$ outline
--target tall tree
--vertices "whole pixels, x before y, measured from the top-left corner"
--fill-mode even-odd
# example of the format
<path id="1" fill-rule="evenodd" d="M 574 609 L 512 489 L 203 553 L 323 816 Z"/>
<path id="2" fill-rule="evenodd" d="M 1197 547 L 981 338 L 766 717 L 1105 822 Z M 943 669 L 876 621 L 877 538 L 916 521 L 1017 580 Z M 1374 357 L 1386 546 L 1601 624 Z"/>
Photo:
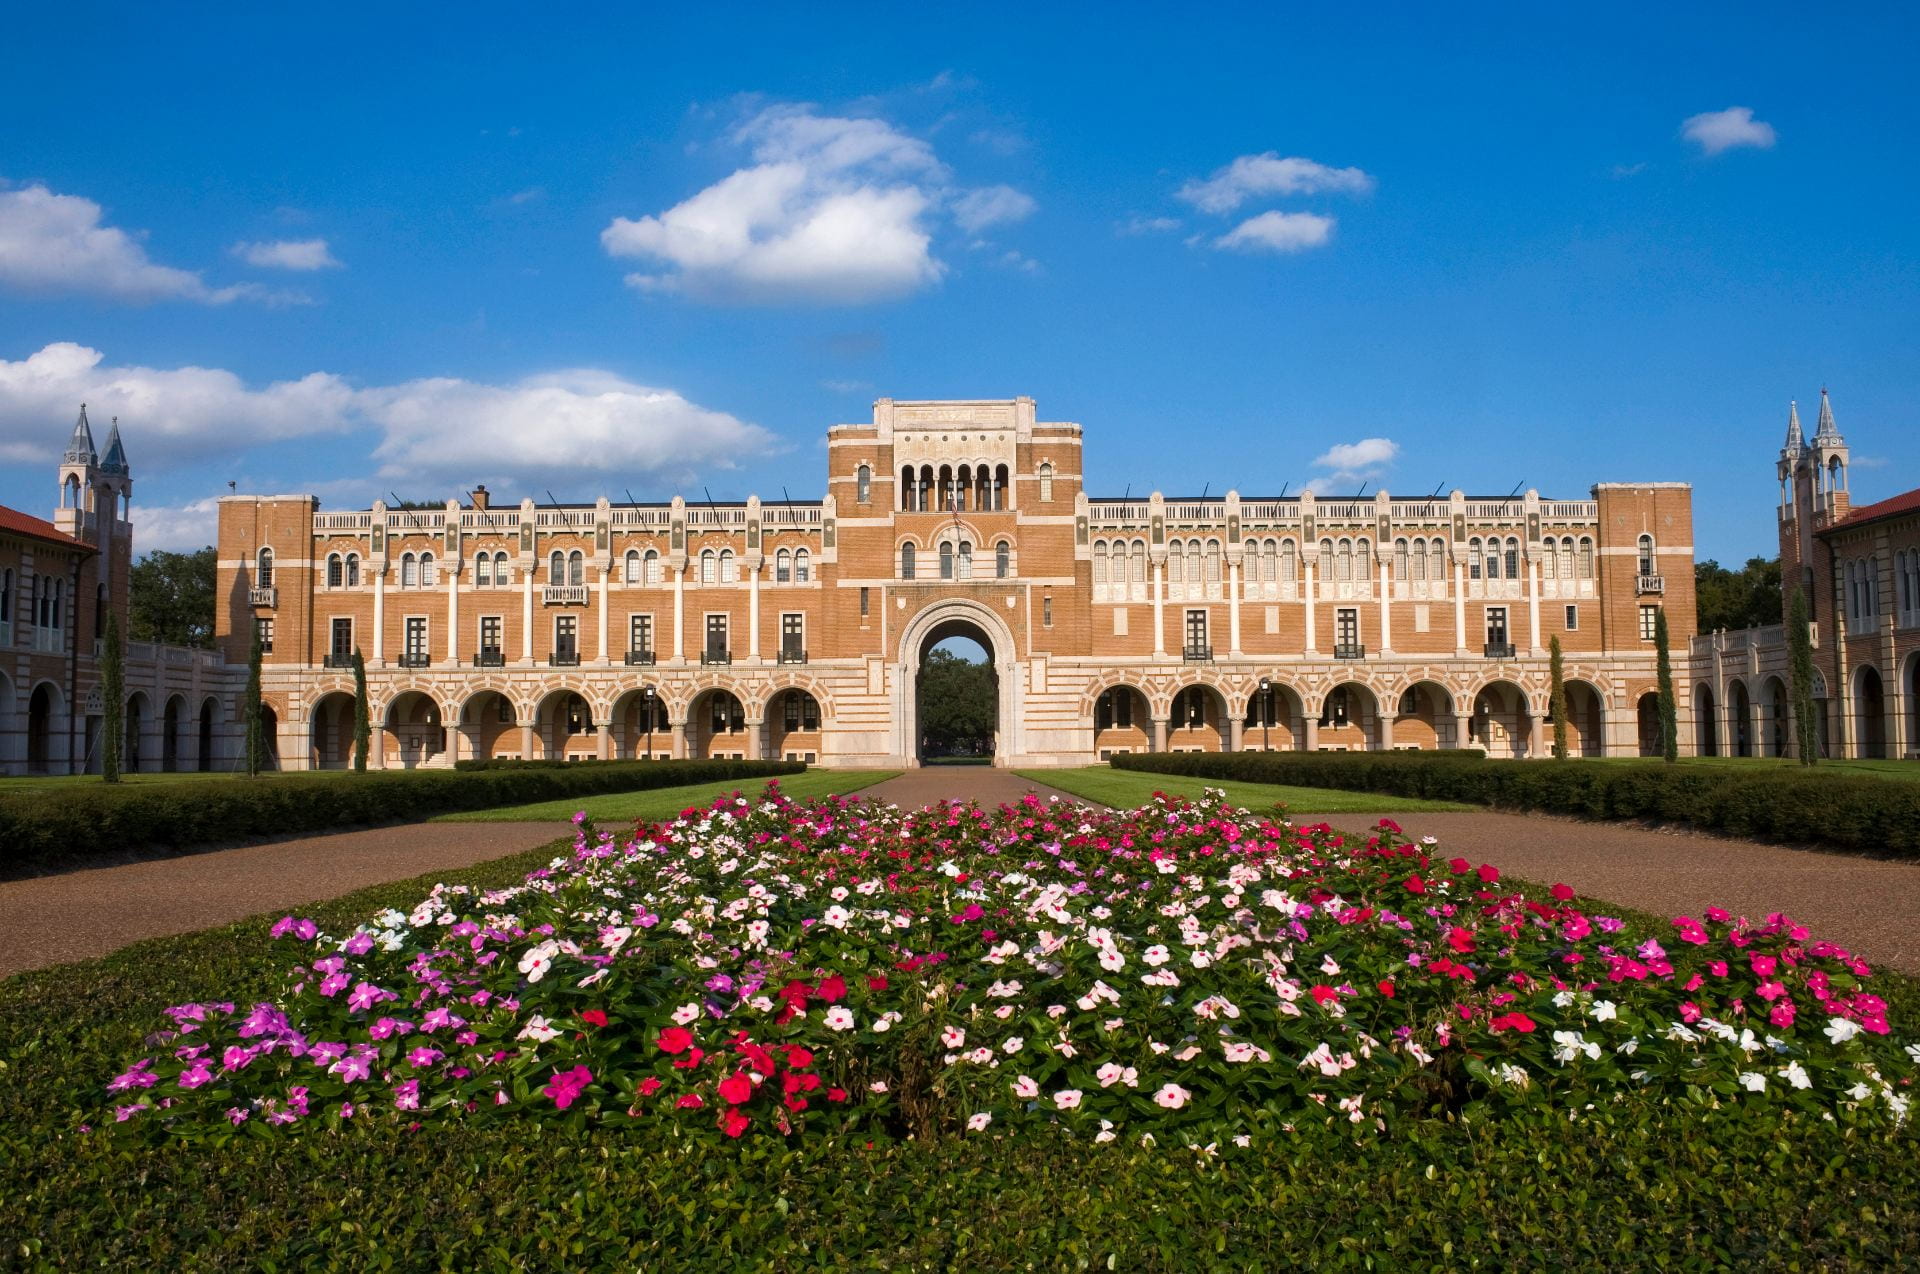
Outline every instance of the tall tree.
<path id="1" fill-rule="evenodd" d="M 1801 765 L 1815 765 L 1819 758 L 1819 727 L 1816 702 L 1813 692 L 1814 666 L 1807 594 L 1805 588 L 1795 587 L 1788 610 L 1787 635 L 1790 653 L 1790 693 L 1795 724 L 1797 748 Z"/>
<path id="2" fill-rule="evenodd" d="M 921 669 L 918 688 L 920 731 L 925 741 L 942 753 L 964 752 L 987 745 L 995 729 L 997 700 L 995 675 L 989 664 L 971 662 L 938 647 L 929 653 Z"/>
<path id="3" fill-rule="evenodd" d="M 352 660 L 355 688 L 354 718 L 353 769 L 357 772 L 366 772 L 371 736 L 370 709 L 364 659 L 360 651 L 356 647 Z"/>
<path id="4" fill-rule="evenodd" d="M 1674 762 L 1678 756 L 1677 719 L 1676 705 L 1671 666 L 1669 633 L 1664 607 L 1656 609 L 1655 636 L 1657 663 L 1658 704 L 1661 735 L 1661 751 L 1665 761 Z"/>
<path id="5" fill-rule="evenodd" d="M 246 727 L 245 758 L 248 777 L 255 777 L 263 766 L 265 757 L 265 748 L 261 676 L 263 653 L 262 635 L 257 619 L 253 627 L 247 679 L 244 695 L 245 723 Z"/>
<path id="6" fill-rule="evenodd" d="M 1566 719 L 1567 708 L 1562 649 L 1557 635 L 1550 637 L 1550 697 L 1549 712 L 1553 727 L 1552 755 L 1557 759 L 1565 759 L 1568 755 L 1568 731 Z"/>
<path id="7" fill-rule="evenodd" d="M 106 783 L 116 783 L 120 781 L 124 726 L 124 655 L 117 616 L 110 610 L 105 623 L 104 644 L 100 667 L 104 712 L 102 747 L 102 777 Z"/>
<path id="8" fill-rule="evenodd" d="M 211 645 L 215 614 L 216 550 L 210 546 L 191 553 L 150 552 L 132 567 L 129 578 L 129 634 L 133 640 L 202 648 Z"/>
<path id="9" fill-rule="evenodd" d="M 1710 559 L 1695 564 L 1697 623 L 1698 632 L 1709 633 L 1720 629 L 1735 630 L 1768 626 L 1782 621 L 1781 567 L 1778 558 L 1753 557 L 1738 571 L 1730 571 Z"/>

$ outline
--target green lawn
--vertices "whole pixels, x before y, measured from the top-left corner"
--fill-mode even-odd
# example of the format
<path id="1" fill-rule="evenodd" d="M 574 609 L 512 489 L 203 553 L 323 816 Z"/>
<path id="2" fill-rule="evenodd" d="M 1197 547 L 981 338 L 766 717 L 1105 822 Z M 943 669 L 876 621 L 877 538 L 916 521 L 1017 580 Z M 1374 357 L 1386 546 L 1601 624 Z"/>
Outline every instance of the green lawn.
<path id="1" fill-rule="evenodd" d="M 1479 808 L 1462 803 L 1328 789 L 1260 784 L 1124 771 L 1104 765 L 1074 769 L 1017 771 L 1021 777 L 1116 808 L 1133 808 L 1148 802 L 1155 791 L 1197 799 L 1206 787 L 1223 789 L 1234 804 L 1251 809 L 1267 809 L 1277 802 L 1285 805 L 1290 814 L 1310 814 L 1439 811 L 1464 811 Z"/>
<path id="2" fill-rule="evenodd" d="M 1900 760 L 1821 760 L 1815 767 L 1802 767 L 1798 761 L 1790 758 L 1682 757 L 1675 763 L 1681 766 L 1740 769 L 1751 771 L 1779 770 L 1797 773 L 1829 773 L 1920 782 L 1920 761 Z M 1657 758 L 1627 757 L 1577 758 L 1574 763 L 1611 766 L 1658 766 L 1666 763 Z"/>
<path id="3" fill-rule="evenodd" d="M 606 826 L 672 817 L 691 805 L 707 805 L 717 795 L 737 790 L 758 790 L 758 784 L 729 782 L 610 794 L 440 815 L 431 822 L 566 821 L 583 809 L 595 822 Z M 812 769 L 800 774 L 781 777 L 778 781 L 784 791 L 796 799 L 853 792 L 897 775 L 899 771 Z"/>
<path id="4" fill-rule="evenodd" d="M 105 784 L 98 774 L 79 775 L 0 777 L 0 796 L 46 791 L 54 791 L 88 786 L 101 787 Z M 128 785 L 149 786 L 165 786 L 214 782 L 244 781 L 244 775 L 225 770 L 206 772 L 145 772 L 122 775 L 121 782 Z M 275 779 L 296 778 L 341 773 L 337 771 L 269 771 L 261 776 Z"/>

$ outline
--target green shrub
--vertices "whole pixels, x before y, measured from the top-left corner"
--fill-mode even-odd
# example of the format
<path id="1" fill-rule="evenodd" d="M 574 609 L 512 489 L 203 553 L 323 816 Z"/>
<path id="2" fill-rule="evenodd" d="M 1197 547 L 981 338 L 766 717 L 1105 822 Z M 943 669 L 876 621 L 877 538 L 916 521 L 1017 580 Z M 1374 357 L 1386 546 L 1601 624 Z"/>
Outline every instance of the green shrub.
<path id="1" fill-rule="evenodd" d="M 1652 765 L 1556 765 L 1544 760 L 1485 760 L 1475 754 L 1426 752 L 1322 753 L 1138 753 L 1113 757 L 1115 768 L 1216 779 L 1373 792 L 1602 819 L 1646 819 L 1687 825 L 1740 838 L 1779 841 L 1889 857 L 1920 859 L 1920 784 L 1833 772 Z"/>
<path id="2" fill-rule="evenodd" d="M 181 850 L 250 838 L 421 818 L 432 814 L 692 784 L 746 782 L 805 771 L 805 763 L 777 761 L 691 760 L 587 763 L 492 763 L 483 769 L 383 771 L 107 787 L 73 787 L 0 796 L 0 877 L 53 868 L 104 852 L 158 848 Z"/>

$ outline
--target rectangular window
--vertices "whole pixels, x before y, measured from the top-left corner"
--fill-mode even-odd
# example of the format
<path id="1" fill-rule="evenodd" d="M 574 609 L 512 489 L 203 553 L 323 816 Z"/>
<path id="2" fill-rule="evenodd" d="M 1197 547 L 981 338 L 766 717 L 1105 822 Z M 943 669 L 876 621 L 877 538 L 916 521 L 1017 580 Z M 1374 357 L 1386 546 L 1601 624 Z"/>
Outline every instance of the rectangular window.
<path id="1" fill-rule="evenodd" d="M 1507 607 L 1488 607 L 1486 611 L 1486 642 L 1490 645 L 1505 646 L 1508 640 Z"/>
<path id="2" fill-rule="evenodd" d="M 255 622 L 262 653 L 272 653 L 274 637 L 274 620 L 270 617 L 257 617 Z"/>
<path id="3" fill-rule="evenodd" d="M 499 657 L 503 651 L 503 625 L 502 616 L 480 616 L 479 625 L 479 654 Z"/>
<path id="4" fill-rule="evenodd" d="M 554 653 L 559 657 L 572 659 L 578 657 L 578 617 L 571 614 L 563 614 L 555 617 L 554 641 Z"/>
<path id="5" fill-rule="evenodd" d="M 405 618 L 404 637 L 404 655 L 410 659 L 425 659 L 428 654 L 428 619 L 419 615 Z"/>
<path id="6" fill-rule="evenodd" d="M 652 614 L 635 614 L 630 616 L 629 627 L 629 651 L 641 654 L 652 653 L 653 647 Z"/>
<path id="7" fill-rule="evenodd" d="M 1359 632 L 1358 609 L 1343 608 L 1336 611 L 1336 630 L 1335 637 L 1336 645 L 1350 647 L 1359 645 Z"/>
<path id="8" fill-rule="evenodd" d="M 1568 604 L 1565 608 L 1565 627 L 1567 631 L 1578 631 L 1578 606 Z"/>
<path id="9" fill-rule="evenodd" d="M 331 623 L 330 652 L 333 656 L 350 658 L 353 652 L 353 636 L 352 632 L 353 622 L 351 618 L 332 618 Z"/>
<path id="10" fill-rule="evenodd" d="M 859 589 L 859 614 L 864 619 L 870 615 L 870 589 L 864 586 Z"/>
<path id="11" fill-rule="evenodd" d="M 705 650 L 708 655 L 722 655 L 728 652 L 728 616 L 724 614 L 709 614 L 706 619 L 706 639 Z"/>
<path id="12" fill-rule="evenodd" d="M 1043 627 L 1051 627 L 1053 623 L 1053 610 L 1051 593 L 1043 593 L 1042 619 Z"/>
<path id="13" fill-rule="evenodd" d="M 781 618 L 781 657 L 791 660 L 804 657 L 804 616 L 799 613 L 782 613 Z"/>
<path id="14" fill-rule="evenodd" d="M 1639 607 L 1639 638 L 1644 641 L 1654 641 L 1656 634 L 1658 606 L 1648 606 Z"/>
<path id="15" fill-rule="evenodd" d="M 1208 644 L 1208 633 L 1207 612 L 1204 608 L 1185 611 L 1185 650 L 1188 656 L 1202 656 L 1206 653 Z"/>

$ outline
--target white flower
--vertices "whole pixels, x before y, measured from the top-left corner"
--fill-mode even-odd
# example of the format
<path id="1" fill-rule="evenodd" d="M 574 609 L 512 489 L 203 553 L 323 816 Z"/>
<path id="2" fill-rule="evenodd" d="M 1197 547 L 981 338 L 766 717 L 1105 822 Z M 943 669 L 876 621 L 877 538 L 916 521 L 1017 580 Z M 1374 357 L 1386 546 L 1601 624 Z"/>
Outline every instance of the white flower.
<path id="1" fill-rule="evenodd" d="M 1152 1096 L 1155 1102 L 1166 1109 L 1177 1110 L 1183 1107 L 1192 1097 L 1192 1093 L 1175 1083 L 1168 1082 Z"/>
<path id="2" fill-rule="evenodd" d="M 745 927 L 750 944 L 757 947 L 764 944 L 770 931 L 770 923 L 764 920 L 753 920 Z"/>
<path id="3" fill-rule="evenodd" d="M 1595 1000 L 1591 1006 L 1591 1014 L 1596 1020 L 1607 1021 L 1617 1019 L 1617 1008 L 1613 1001 L 1607 1000 Z"/>
<path id="4" fill-rule="evenodd" d="M 968 1130 L 973 1131 L 984 1131 L 992 1121 L 992 1112 L 980 1112 L 970 1116 L 967 1122 Z"/>
<path id="5" fill-rule="evenodd" d="M 942 1034 L 942 1042 L 946 1047 L 956 1049 L 964 1046 L 966 1039 L 966 1031 L 958 1026 L 949 1026 Z"/>
<path id="6" fill-rule="evenodd" d="M 671 1019 L 676 1025 L 686 1026 L 699 1019 L 702 1013 L 701 1005 L 696 1002 L 689 1002 L 676 1009 L 671 1015 Z"/>
<path id="7" fill-rule="evenodd" d="M 1123 1068 L 1114 1062 L 1107 1062 L 1096 1070 L 1096 1078 L 1103 1088 L 1108 1087 L 1119 1081 L 1123 1073 Z"/>
<path id="8" fill-rule="evenodd" d="M 1805 1069 L 1798 1061 L 1794 1061 L 1780 1071 L 1793 1088 L 1803 1090 L 1811 1087 L 1811 1080 Z"/>
<path id="9" fill-rule="evenodd" d="M 1584 1053 L 1591 1059 L 1598 1059 L 1601 1050 L 1599 1045 L 1585 1040 L 1581 1032 L 1567 1031 L 1555 1031 L 1553 1035 L 1553 1055 L 1557 1061 L 1571 1062 Z"/>
<path id="10" fill-rule="evenodd" d="M 1166 963 L 1170 958 L 1170 952 L 1164 945 L 1154 944 L 1141 953 L 1141 959 L 1150 966 L 1157 967 Z"/>
<path id="11" fill-rule="evenodd" d="M 837 929 L 844 929 L 852 914 L 840 905 L 836 904 L 826 909 L 821 918 L 821 923 Z"/>
<path id="12" fill-rule="evenodd" d="M 853 1013 L 844 1006 L 835 1006 L 828 1009 L 823 1020 L 826 1027 L 833 1030 L 842 1031 L 852 1029 L 856 1023 Z"/>
<path id="13" fill-rule="evenodd" d="M 1125 960 L 1119 951 L 1110 948 L 1102 951 L 1099 957 L 1099 963 L 1104 970 L 1117 972 L 1125 967 Z"/>
<path id="14" fill-rule="evenodd" d="M 880 1016 L 872 1023 L 871 1030 L 877 1033 L 884 1033 L 890 1030 L 896 1015 L 890 1012 Z"/>
<path id="15" fill-rule="evenodd" d="M 1844 1018 L 1832 1017 L 1823 1031 L 1834 1045 L 1844 1044 L 1860 1033 L 1859 1025 Z"/>
<path id="16" fill-rule="evenodd" d="M 1020 1075 L 1013 1081 L 1011 1088 L 1015 1095 L 1023 1099 L 1031 1099 L 1037 1097 L 1039 1093 L 1039 1087 L 1036 1081 L 1025 1075 Z"/>
<path id="17" fill-rule="evenodd" d="M 1340 965 L 1328 954 L 1323 959 L 1321 966 L 1322 972 L 1330 976 L 1337 975 L 1341 972 Z"/>
<path id="18" fill-rule="evenodd" d="M 1057 1107 L 1062 1110 L 1077 1109 L 1081 1102 L 1082 1094 L 1079 1090 L 1068 1089 L 1058 1091 L 1054 1094 L 1053 1099 Z"/>
<path id="19" fill-rule="evenodd" d="M 869 1084 L 869 1091 L 878 1094 L 888 1092 L 888 1084 L 884 1081 L 875 1080 Z"/>
<path id="20" fill-rule="evenodd" d="M 1017 1053 L 1024 1047 L 1024 1037 L 1010 1037 L 1002 1046 L 1003 1050 L 1010 1055 Z"/>
<path id="21" fill-rule="evenodd" d="M 521 1030 L 516 1038 L 522 1040 L 532 1040 L 536 1042 L 546 1042 L 558 1036 L 561 1032 L 551 1026 L 546 1018 L 537 1015 L 529 1019 L 525 1027 Z"/>
<path id="22" fill-rule="evenodd" d="M 1764 1092 L 1766 1085 L 1766 1077 L 1758 1072 L 1750 1072 L 1739 1073 L 1738 1081 L 1746 1090 L 1753 1092 Z"/>

